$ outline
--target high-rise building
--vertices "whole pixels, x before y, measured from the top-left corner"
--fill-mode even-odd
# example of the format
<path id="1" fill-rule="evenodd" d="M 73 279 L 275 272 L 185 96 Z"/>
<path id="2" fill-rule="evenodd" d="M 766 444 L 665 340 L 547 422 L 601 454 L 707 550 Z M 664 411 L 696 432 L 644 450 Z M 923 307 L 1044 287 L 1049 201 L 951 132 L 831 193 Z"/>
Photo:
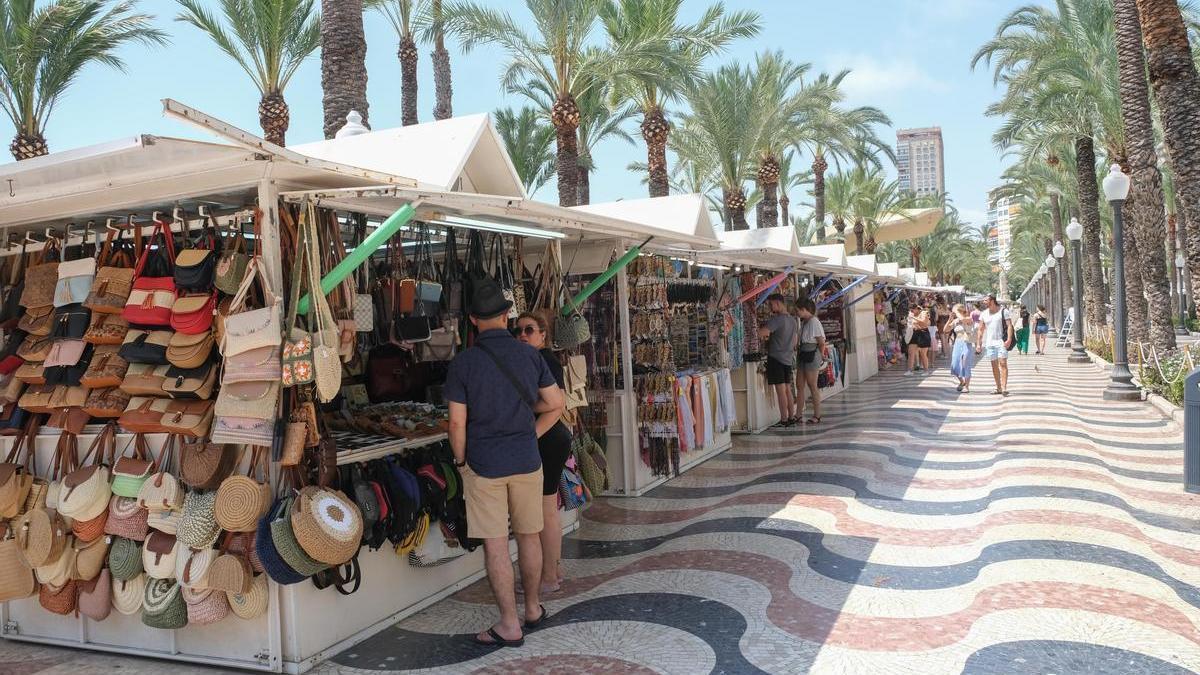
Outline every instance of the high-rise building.
<path id="1" fill-rule="evenodd" d="M 987 224 L 991 262 L 997 267 L 1002 263 L 1007 263 L 1008 256 L 1012 243 L 1012 220 L 1021 212 L 1021 203 L 1019 199 L 1011 197 L 1001 197 L 997 198 L 994 190 L 988 193 L 988 201 Z"/>
<path id="2" fill-rule="evenodd" d="M 910 192 L 918 196 L 945 194 L 944 146 L 940 127 L 904 129 L 897 130 L 897 145 L 896 149 L 899 187 L 901 191 Z"/>

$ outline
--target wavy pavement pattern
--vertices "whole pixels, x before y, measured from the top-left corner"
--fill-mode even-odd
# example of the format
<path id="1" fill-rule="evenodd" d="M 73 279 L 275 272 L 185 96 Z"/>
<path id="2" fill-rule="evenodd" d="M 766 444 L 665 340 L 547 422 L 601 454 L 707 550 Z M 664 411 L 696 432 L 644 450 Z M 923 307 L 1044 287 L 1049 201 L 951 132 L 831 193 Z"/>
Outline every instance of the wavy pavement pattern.
<path id="1" fill-rule="evenodd" d="M 410 668 L 483 673 L 556 672 L 573 653 L 590 673 L 670 672 L 1177 673 L 1200 671 L 1200 499 L 1181 490 L 1181 430 L 1144 404 L 1109 405 L 1100 399 L 1105 377 L 1095 368 L 1068 368 L 1061 350 L 1047 356 L 1012 359 L 1011 397 L 957 394 L 944 369 L 919 379 L 886 372 L 825 403 L 827 416 L 821 426 L 738 438 L 732 450 L 639 499 L 602 499 L 585 511 L 582 529 L 565 542 L 566 583 L 544 601 L 553 617 L 521 650 L 492 650 L 469 644 L 469 633 L 495 619 L 489 589 L 482 581 L 335 657 L 332 663 L 359 671 L 385 671 L 401 662 Z M 976 389 L 987 390 L 986 364 L 980 364 Z"/>

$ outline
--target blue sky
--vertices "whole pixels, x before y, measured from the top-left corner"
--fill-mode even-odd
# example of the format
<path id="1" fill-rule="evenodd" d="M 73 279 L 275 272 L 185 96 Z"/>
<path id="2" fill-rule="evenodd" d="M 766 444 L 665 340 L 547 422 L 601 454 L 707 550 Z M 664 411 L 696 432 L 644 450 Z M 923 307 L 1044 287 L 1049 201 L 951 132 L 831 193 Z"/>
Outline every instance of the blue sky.
<path id="1" fill-rule="evenodd" d="M 996 95 L 988 70 L 971 71 L 968 64 L 974 51 L 991 35 L 1001 17 L 1024 3 L 1017 0 L 844 0 L 834 3 L 812 0 L 726 0 L 728 9 L 754 9 L 763 16 L 764 30 L 755 40 L 743 41 L 713 60 L 751 60 L 758 50 L 780 48 L 795 61 L 812 63 L 815 71 L 853 68 L 846 84 L 850 103 L 876 105 L 890 115 L 896 128 L 941 125 L 946 146 L 947 190 L 968 221 L 982 223 L 987 191 L 996 184 L 1003 162 L 989 140 L 997 122 L 982 113 Z M 160 98 L 172 97 L 256 133 L 258 93 L 243 72 L 193 27 L 172 20 L 178 12 L 175 0 L 141 0 L 139 7 L 157 16 L 157 22 L 172 35 L 172 45 L 159 49 L 130 48 L 122 52 L 128 66 L 125 74 L 102 67 L 88 68 L 57 109 L 46 131 L 52 152 L 142 133 L 196 137 L 201 133 L 161 115 Z M 376 128 L 399 125 L 399 73 L 394 32 L 384 16 L 368 12 L 366 19 L 371 124 Z M 482 48 L 465 55 L 451 45 L 455 84 L 454 109 L 459 114 L 490 111 L 504 105 L 521 106 L 521 98 L 503 94 L 497 82 L 504 55 L 494 49 Z M 645 196 L 640 177 L 624 170 L 628 162 L 644 158 L 644 148 L 615 140 L 600 148 L 591 187 L 593 202 Z M 285 93 L 292 112 L 288 143 L 307 142 L 321 138 L 321 94 L 318 56 L 305 63 Z M 433 85 L 427 47 L 421 46 L 419 112 L 422 122 L 432 119 Z M 491 0 L 492 4 L 527 19 L 523 1 Z M 708 0 L 686 0 L 686 12 L 695 17 L 709 4 Z M 553 182 L 534 195 L 544 201 L 557 200 Z M 793 202 L 808 201 L 807 194 L 792 194 Z"/>

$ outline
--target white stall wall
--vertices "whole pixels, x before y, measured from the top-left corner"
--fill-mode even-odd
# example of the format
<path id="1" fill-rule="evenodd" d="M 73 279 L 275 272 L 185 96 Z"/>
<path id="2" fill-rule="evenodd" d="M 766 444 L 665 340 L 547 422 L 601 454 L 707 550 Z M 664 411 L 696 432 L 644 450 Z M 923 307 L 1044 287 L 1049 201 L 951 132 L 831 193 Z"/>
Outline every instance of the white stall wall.
<path id="1" fill-rule="evenodd" d="M 766 381 L 765 362 L 745 362 L 741 368 L 731 370 L 731 379 L 734 392 L 737 420 L 733 429 L 735 433 L 757 434 L 780 421 L 780 413 L 775 395 Z"/>
<path id="2" fill-rule="evenodd" d="M 850 336 L 853 342 L 853 350 L 847 357 L 847 377 L 849 382 L 858 383 L 865 381 L 878 373 L 878 349 L 873 300 L 864 296 L 873 295 L 872 285 L 865 283 L 854 289 L 850 302 L 858 300 L 850 309 Z"/>

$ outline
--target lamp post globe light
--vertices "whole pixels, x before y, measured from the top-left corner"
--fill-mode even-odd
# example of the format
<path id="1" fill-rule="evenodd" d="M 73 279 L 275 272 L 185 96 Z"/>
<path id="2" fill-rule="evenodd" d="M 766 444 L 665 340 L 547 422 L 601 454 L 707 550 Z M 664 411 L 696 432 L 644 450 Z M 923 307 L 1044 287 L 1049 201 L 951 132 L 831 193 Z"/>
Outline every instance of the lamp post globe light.
<path id="1" fill-rule="evenodd" d="M 1174 262 L 1177 272 L 1177 292 L 1179 303 L 1179 324 L 1176 328 L 1176 335 L 1189 335 L 1189 331 L 1187 327 L 1187 312 L 1186 279 L 1185 273 L 1186 263 L 1186 259 L 1181 251 L 1177 251 Z"/>
<path id="2" fill-rule="evenodd" d="M 1081 241 L 1083 228 L 1076 218 L 1072 217 L 1065 231 L 1071 246 L 1072 254 L 1073 318 L 1073 338 L 1072 351 L 1068 358 L 1068 363 L 1090 363 L 1090 359 L 1087 355 L 1084 346 L 1084 327 L 1083 296 L 1081 282 Z"/>
<path id="3" fill-rule="evenodd" d="M 1122 172 L 1119 165 L 1113 164 L 1103 182 L 1103 190 L 1113 210 L 1113 281 L 1115 288 L 1113 313 L 1115 334 L 1110 382 L 1103 393 L 1104 399 L 1119 401 L 1141 400 L 1141 392 L 1132 382 L 1132 374 L 1128 367 L 1127 344 L 1127 327 L 1123 248 L 1123 222 L 1122 209 L 1130 188 L 1130 178 Z"/>
<path id="4" fill-rule="evenodd" d="M 1051 317 L 1054 315 L 1054 308 L 1057 303 L 1058 299 L 1057 291 L 1055 283 L 1055 269 L 1057 265 L 1057 261 L 1052 254 L 1048 254 L 1045 262 L 1047 269 L 1046 283 L 1047 285 L 1047 294 L 1049 301 L 1046 306 L 1049 310 Z M 1047 320 L 1052 324 L 1054 323 L 1052 318 Z"/>

